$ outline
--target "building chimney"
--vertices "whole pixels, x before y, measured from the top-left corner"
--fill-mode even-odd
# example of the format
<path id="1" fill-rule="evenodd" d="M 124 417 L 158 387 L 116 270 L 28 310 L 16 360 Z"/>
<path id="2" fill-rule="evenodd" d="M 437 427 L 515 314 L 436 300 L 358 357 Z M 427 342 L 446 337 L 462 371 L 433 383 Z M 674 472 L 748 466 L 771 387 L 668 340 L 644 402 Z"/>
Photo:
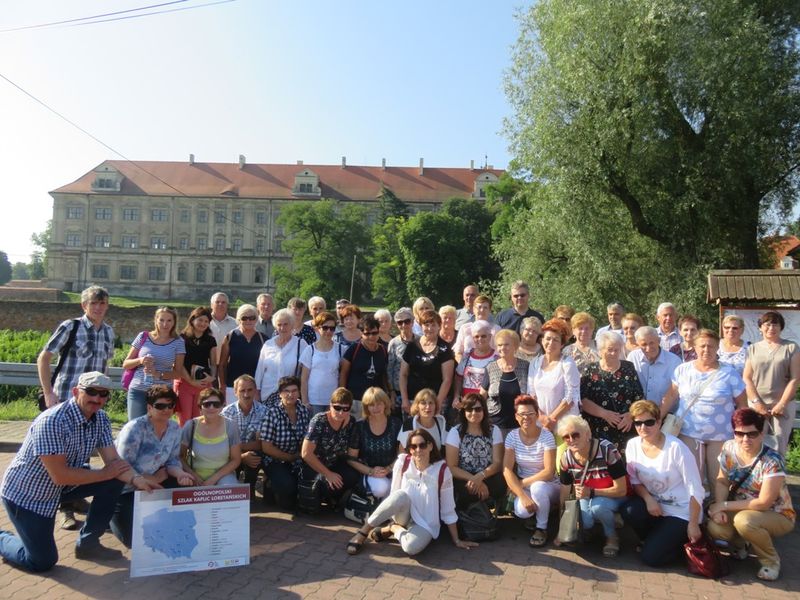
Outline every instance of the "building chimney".
<path id="1" fill-rule="evenodd" d="M 244 155 L 240 154 L 239 157 L 239 168 L 240 170 L 244 169 L 246 162 L 246 158 Z"/>
<path id="2" fill-rule="evenodd" d="M 301 165 L 302 166 L 304 164 L 303 161 L 304 160 L 297 160 L 297 165 Z"/>
<path id="3" fill-rule="evenodd" d="M 421 157 L 419 161 L 419 174 L 420 176 L 424 174 L 424 159 Z"/>
<path id="4" fill-rule="evenodd" d="M 470 160 L 470 170 L 474 170 L 474 159 L 472 160 Z"/>
<path id="5" fill-rule="evenodd" d="M 189 155 L 189 164 L 192 165 L 195 163 L 195 155 L 191 153 Z"/>
<path id="6" fill-rule="evenodd" d="M 386 160 L 384 157 L 382 160 L 382 170 L 386 170 Z"/>
<path id="7" fill-rule="evenodd" d="M 490 170 L 494 170 L 494 165 L 488 165 L 488 169 Z"/>
<path id="8" fill-rule="evenodd" d="M 341 164 L 341 168 L 344 169 L 346 168 L 346 156 L 342 156 Z"/>

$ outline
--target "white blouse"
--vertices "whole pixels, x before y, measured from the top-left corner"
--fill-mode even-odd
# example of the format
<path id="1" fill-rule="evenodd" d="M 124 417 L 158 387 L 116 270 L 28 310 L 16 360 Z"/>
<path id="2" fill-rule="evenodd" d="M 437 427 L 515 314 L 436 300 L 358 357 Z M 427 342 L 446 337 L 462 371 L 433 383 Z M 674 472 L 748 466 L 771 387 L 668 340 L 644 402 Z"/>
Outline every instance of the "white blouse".
<path id="1" fill-rule="evenodd" d="M 440 520 L 449 525 L 457 522 L 453 489 L 453 477 L 448 467 L 444 466 L 444 476 L 440 491 L 438 482 L 440 470 L 445 461 L 439 461 L 428 466 L 424 471 L 420 472 L 411 458 L 407 470 L 402 473 L 407 454 L 400 454 L 394 464 L 391 491 L 402 489 L 407 493 L 411 501 L 411 517 L 414 523 L 422 527 L 431 534 L 434 539 L 438 538 L 440 531 Z"/>
<path id="2" fill-rule="evenodd" d="M 575 362 L 571 357 L 564 357 L 559 360 L 559 364 L 548 370 L 542 369 L 545 356 L 539 356 L 531 362 L 528 374 L 528 392 L 536 397 L 541 413 L 548 416 L 565 399 L 571 402 L 570 407 L 564 414 L 580 415 L 580 375 Z"/>
<path id="3" fill-rule="evenodd" d="M 273 393 L 277 391 L 280 378 L 293 375 L 299 365 L 299 358 L 307 345 L 305 341 L 298 337 L 294 336 L 282 347 L 277 346 L 277 338 L 272 338 L 266 341 L 261 349 L 255 375 L 256 384 L 260 392 L 260 396 L 262 403 Z"/>

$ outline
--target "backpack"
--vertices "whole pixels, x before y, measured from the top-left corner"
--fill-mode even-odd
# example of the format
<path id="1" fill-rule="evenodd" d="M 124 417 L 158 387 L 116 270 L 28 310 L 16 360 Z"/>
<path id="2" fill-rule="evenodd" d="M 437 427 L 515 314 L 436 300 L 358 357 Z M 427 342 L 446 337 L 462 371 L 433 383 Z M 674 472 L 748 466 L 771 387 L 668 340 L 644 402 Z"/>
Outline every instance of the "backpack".
<path id="1" fill-rule="evenodd" d="M 467 540 L 479 542 L 484 541 L 494 540 L 498 537 L 497 524 L 497 518 L 490 510 L 484 501 L 476 501 L 465 508 L 456 511 L 458 518 L 458 527 L 462 537 Z"/>

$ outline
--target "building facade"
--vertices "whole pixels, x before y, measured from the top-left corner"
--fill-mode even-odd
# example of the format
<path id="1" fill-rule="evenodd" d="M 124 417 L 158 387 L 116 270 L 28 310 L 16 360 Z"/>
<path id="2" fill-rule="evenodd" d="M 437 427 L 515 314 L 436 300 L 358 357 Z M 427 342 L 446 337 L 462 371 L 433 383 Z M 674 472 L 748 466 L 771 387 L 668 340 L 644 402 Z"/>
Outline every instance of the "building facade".
<path id="1" fill-rule="evenodd" d="M 235 296 L 251 298 L 262 291 L 272 291 L 275 265 L 292 261 L 282 248 L 285 235 L 276 221 L 282 209 L 293 202 L 326 199 L 376 206 L 384 190 L 389 190 L 416 212 L 437 209 L 448 197 L 484 198 L 486 186 L 499 180 L 501 169 L 445 168 L 413 167 L 363 166 L 337 165 L 247 164 L 243 155 L 237 163 L 199 163 L 191 156 L 187 163 L 106 161 L 72 183 L 50 192 L 54 202 L 52 239 L 48 252 L 48 285 L 75 292 L 95 283 L 107 287 L 112 294 L 149 298 L 201 298 L 219 289 Z"/>

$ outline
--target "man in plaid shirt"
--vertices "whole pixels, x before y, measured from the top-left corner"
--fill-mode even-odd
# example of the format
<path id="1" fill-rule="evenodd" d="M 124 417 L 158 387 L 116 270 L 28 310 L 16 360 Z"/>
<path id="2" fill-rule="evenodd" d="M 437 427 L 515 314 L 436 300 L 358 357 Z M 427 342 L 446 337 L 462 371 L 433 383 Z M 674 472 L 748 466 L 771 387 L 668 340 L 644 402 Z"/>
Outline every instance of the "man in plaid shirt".
<path id="1" fill-rule="evenodd" d="M 104 321 L 109 305 L 109 294 L 103 287 L 91 286 L 81 293 L 81 306 L 85 315 L 79 318 L 73 344 L 67 350 L 62 365 L 53 386 L 52 382 L 51 360 L 55 354 L 60 354 L 65 348 L 75 324 L 74 318 L 63 322 L 57 328 L 38 357 L 37 362 L 40 384 L 44 394 L 47 408 L 69 400 L 81 374 L 90 371 L 106 372 L 108 360 L 113 356 L 114 331 Z M 85 512 L 88 505 L 82 501 L 63 505 L 60 525 L 63 529 L 72 530 L 77 529 L 78 524 L 74 516 L 74 511 Z"/>
<path id="2" fill-rule="evenodd" d="M 251 499 L 253 499 L 257 478 L 263 455 L 261 451 L 260 431 L 266 412 L 266 406 L 256 400 L 258 392 L 254 378 L 247 373 L 234 380 L 234 391 L 238 401 L 227 406 L 222 410 L 222 415 L 235 423 L 238 427 L 241 443 L 241 465 L 236 472 L 244 472 L 244 481 L 251 486 Z"/>

